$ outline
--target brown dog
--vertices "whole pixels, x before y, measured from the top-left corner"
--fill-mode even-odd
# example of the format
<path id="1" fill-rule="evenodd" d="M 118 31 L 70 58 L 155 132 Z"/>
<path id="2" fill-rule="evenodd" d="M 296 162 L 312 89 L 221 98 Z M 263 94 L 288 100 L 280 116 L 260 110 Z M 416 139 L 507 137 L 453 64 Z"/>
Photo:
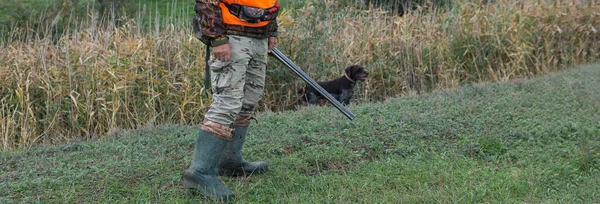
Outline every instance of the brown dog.
<path id="1" fill-rule="evenodd" d="M 345 105 L 349 104 L 350 100 L 354 94 L 354 90 L 358 81 L 365 81 L 368 76 L 368 73 L 365 68 L 359 65 L 353 65 L 345 69 L 344 75 L 338 78 L 328 81 L 321 82 L 317 82 L 320 86 L 328 92 L 337 100 L 341 103 Z M 300 101 L 311 104 L 316 104 L 320 99 L 326 99 L 313 88 L 307 85 L 307 87 L 299 89 L 298 92 L 301 96 Z"/>

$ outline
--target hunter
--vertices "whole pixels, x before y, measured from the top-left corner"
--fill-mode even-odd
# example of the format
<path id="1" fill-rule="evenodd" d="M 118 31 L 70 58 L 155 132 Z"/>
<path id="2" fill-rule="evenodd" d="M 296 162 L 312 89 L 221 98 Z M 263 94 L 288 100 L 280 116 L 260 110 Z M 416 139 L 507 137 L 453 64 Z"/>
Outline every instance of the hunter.
<path id="1" fill-rule="evenodd" d="M 182 174 L 182 183 L 186 188 L 195 189 L 208 198 L 223 200 L 233 199 L 236 195 L 216 176 L 220 175 L 231 176 L 239 176 L 265 173 L 268 168 L 267 163 L 262 161 L 256 162 L 249 162 L 242 158 L 242 148 L 250 122 L 258 103 L 262 96 L 265 85 L 265 74 L 268 52 L 276 45 L 277 29 L 277 18 L 279 11 L 279 3 L 275 0 L 196 0 L 196 16 L 194 21 L 200 29 L 203 42 L 212 47 L 213 57 L 209 64 L 213 95 L 213 101 L 202 122 L 196 142 L 192 161 L 190 167 Z"/>

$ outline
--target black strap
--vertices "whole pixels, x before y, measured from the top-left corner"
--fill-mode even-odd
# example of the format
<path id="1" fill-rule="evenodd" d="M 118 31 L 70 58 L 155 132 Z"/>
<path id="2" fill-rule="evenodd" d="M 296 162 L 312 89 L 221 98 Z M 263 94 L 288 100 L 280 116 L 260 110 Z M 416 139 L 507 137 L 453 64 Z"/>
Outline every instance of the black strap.
<path id="1" fill-rule="evenodd" d="M 210 46 L 208 45 L 206 46 L 205 59 L 205 66 L 206 64 L 205 71 L 205 83 L 204 83 L 206 91 L 211 91 L 211 84 L 210 67 L 209 63 L 210 55 Z"/>
<path id="2" fill-rule="evenodd" d="M 246 17 L 243 10 L 245 6 L 237 4 L 229 4 L 224 2 L 220 2 L 222 3 L 226 6 L 231 14 L 243 20 L 252 21 L 256 20 L 256 22 L 249 22 L 252 23 L 257 23 L 261 21 L 273 20 L 277 17 L 279 9 L 279 4 L 278 2 L 272 7 L 265 9 L 261 9 L 264 10 L 264 15 L 258 19 L 245 19 Z M 251 7 L 254 8 L 256 7 Z"/>
<path id="3" fill-rule="evenodd" d="M 220 2 L 222 3 L 227 7 L 230 13 L 237 17 L 238 17 L 241 11 L 241 5 L 237 4 L 229 4 L 225 2 Z"/>

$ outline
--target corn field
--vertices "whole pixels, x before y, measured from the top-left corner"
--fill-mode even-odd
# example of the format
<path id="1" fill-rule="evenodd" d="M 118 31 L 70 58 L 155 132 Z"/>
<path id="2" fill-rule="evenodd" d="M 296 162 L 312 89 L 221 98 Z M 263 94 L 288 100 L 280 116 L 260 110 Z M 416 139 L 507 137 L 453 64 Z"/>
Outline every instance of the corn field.
<path id="1" fill-rule="evenodd" d="M 332 0 L 310 2 L 297 9 L 286 9 L 279 18 L 280 28 L 279 48 L 315 80 L 325 80 L 341 76 L 345 67 L 360 63 L 370 71 L 369 79 L 359 86 L 358 102 L 373 101 L 410 94 L 457 87 L 463 84 L 488 81 L 501 82 L 553 72 L 579 64 L 598 62 L 600 56 L 600 4 L 593 1 L 582 3 L 578 1 L 521 1 L 499 0 L 486 3 L 479 1 L 456 1 L 451 8 L 419 7 L 399 15 L 375 6 L 367 8 Z M 188 23 L 158 22 L 145 27 L 135 18 L 121 19 L 119 25 L 102 23 L 102 19 L 90 12 L 85 19 L 73 18 L 68 25 L 73 26 L 55 37 L 51 32 L 41 35 L 26 28 L 12 28 L 0 45 L 0 142 L 3 150 L 27 148 L 40 144 L 51 144 L 74 140 L 88 140 L 104 136 L 117 129 L 129 129 L 158 124 L 199 124 L 211 101 L 210 93 L 204 89 L 204 46 L 195 38 Z M 272 57 L 267 68 L 267 85 L 260 110 L 292 110 L 296 91 L 303 83 Z"/>

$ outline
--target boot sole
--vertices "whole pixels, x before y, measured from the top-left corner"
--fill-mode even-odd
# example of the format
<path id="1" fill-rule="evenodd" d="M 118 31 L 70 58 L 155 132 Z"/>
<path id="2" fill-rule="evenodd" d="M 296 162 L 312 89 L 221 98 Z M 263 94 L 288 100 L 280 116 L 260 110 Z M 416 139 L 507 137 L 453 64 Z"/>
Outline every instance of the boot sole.
<path id="1" fill-rule="evenodd" d="M 188 189 L 192 190 L 192 189 L 201 194 L 203 197 L 211 199 L 215 199 L 224 201 L 231 200 L 235 198 L 235 195 L 229 195 L 231 196 L 224 195 L 220 197 L 218 197 L 207 195 L 205 194 L 204 189 L 198 186 L 200 186 L 201 185 L 194 182 L 188 181 L 182 177 L 182 182 L 185 188 L 186 187 Z"/>
<path id="2" fill-rule="evenodd" d="M 219 171 L 218 170 L 217 175 L 221 176 L 238 177 L 244 176 L 259 175 L 264 174 L 269 169 L 264 169 L 262 170 L 256 170 L 251 172 L 249 171 Z"/>
<path id="3" fill-rule="evenodd" d="M 189 189 L 194 189 L 198 191 L 200 191 L 203 189 L 199 188 L 200 185 L 193 182 L 188 181 L 182 177 L 182 179 L 181 179 L 184 186 L 185 187 Z"/>

